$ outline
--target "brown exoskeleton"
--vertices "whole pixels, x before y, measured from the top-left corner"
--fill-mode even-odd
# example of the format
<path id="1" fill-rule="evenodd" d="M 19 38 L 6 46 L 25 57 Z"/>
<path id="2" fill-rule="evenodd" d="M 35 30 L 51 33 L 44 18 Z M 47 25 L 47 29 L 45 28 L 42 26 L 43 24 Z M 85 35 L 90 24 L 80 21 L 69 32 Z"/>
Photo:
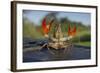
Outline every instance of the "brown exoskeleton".
<path id="1" fill-rule="evenodd" d="M 46 25 L 46 19 L 44 19 L 42 23 L 43 33 L 44 31 L 44 36 L 49 39 L 48 43 L 45 43 L 42 47 L 43 49 L 44 46 L 48 46 L 46 47 L 50 50 L 52 48 L 56 50 L 63 49 L 65 49 L 64 52 L 69 49 L 69 51 L 72 46 L 72 43 L 68 40 L 72 39 L 76 32 L 76 28 L 75 27 L 72 31 L 69 26 L 68 31 L 68 37 L 66 34 L 66 37 L 64 37 L 61 29 L 61 25 L 60 27 L 61 24 L 57 24 L 55 28 L 56 29 L 53 35 L 51 36 L 48 34 L 52 26 L 51 26 L 54 20 L 51 21 L 49 25 Z M 52 55 L 53 54 L 55 53 L 51 51 Z"/>

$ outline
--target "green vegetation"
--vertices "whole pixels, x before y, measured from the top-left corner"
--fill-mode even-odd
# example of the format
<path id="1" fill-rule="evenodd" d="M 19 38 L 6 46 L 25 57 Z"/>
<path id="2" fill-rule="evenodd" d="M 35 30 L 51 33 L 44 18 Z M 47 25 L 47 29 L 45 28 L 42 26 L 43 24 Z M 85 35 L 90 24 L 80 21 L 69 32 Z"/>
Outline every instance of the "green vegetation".
<path id="1" fill-rule="evenodd" d="M 76 43 L 79 45 L 86 46 L 90 47 L 91 45 L 92 44 L 88 41 L 84 42 L 82 42 Z"/>
<path id="2" fill-rule="evenodd" d="M 23 36 L 26 37 L 35 38 L 36 39 L 43 38 L 43 36 L 41 36 L 42 34 L 36 26 L 33 26 L 35 25 L 28 20 L 29 19 L 24 18 L 23 24 L 24 22 L 23 27 Z"/>
<path id="3" fill-rule="evenodd" d="M 74 27 L 72 26 L 76 26 L 77 30 L 77 34 L 72 40 L 73 42 L 79 45 L 86 46 L 90 46 L 91 44 L 90 45 L 91 41 L 91 36 L 90 29 L 91 31 L 90 26 L 87 26 L 83 24 L 80 22 L 74 22 L 70 21 L 67 17 L 65 18 L 61 18 L 59 22 L 60 22 L 62 30 L 65 36 L 66 34 L 67 36 L 68 27 L 69 23 L 72 28 Z M 37 25 L 33 25 L 35 24 L 31 22 L 26 18 L 23 18 L 23 37 L 29 37 L 35 39 L 40 39 L 44 38 L 42 30 L 41 25 L 35 26 Z M 53 15 L 49 16 L 49 18 L 47 18 L 47 23 L 51 22 L 49 21 L 51 17 L 54 17 L 55 19 L 52 26 L 54 26 L 56 26 L 53 24 L 58 24 L 58 22 L 55 15 L 51 16 Z M 53 29 L 49 32 L 52 33 L 53 32 L 55 28 L 53 27 L 51 28 Z"/>

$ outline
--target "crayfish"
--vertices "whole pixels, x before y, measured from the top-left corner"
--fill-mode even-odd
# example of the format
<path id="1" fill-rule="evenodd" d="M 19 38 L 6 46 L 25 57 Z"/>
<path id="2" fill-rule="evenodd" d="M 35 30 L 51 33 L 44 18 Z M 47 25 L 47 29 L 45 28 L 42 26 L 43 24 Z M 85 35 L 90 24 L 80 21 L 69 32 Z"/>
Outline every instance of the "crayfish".
<path id="1" fill-rule="evenodd" d="M 61 24 L 56 24 L 55 28 L 54 26 L 55 30 L 53 34 L 51 35 L 53 36 L 50 36 L 49 31 L 51 30 L 52 24 L 54 21 L 55 20 L 51 20 L 51 21 L 47 26 L 46 23 L 46 19 L 43 19 L 42 24 L 43 32 L 45 37 L 49 40 L 47 44 L 46 42 L 41 48 L 41 49 L 45 46 L 50 50 L 52 54 L 55 54 L 55 52 L 50 49 L 52 49 L 56 51 L 64 49 L 63 51 L 65 51 L 62 53 L 65 53 L 67 49 L 67 53 L 69 49 L 70 50 L 71 49 L 73 45 L 72 46 L 72 42 L 70 42 L 70 39 L 72 39 L 76 33 L 76 27 L 72 28 L 74 29 L 72 31 L 69 25 L 68 28 L 68 37 L 66 33 L 66 37 L 65 35 L 64 37 L 61 29 Z"/>

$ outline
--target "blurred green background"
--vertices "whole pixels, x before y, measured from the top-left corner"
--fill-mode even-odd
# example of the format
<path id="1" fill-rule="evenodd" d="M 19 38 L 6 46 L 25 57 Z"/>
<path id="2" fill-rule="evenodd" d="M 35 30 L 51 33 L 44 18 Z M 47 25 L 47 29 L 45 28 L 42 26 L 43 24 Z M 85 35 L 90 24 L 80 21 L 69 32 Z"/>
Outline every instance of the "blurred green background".
<path id="1" fill-rule="evenodd" d="M 68 12 L 70 13 L 64 12 L 52 12 L 39 11 L 35 12 L 37 11 L 25 10 L 23 12 L 23 37 L 26 38 L 26 37 L 34 39 L 45 39 L 43 35 L 42 26 L 41 28 L 42 21 L 44 18 L 45 17 L 46 17 L 46 21 L 47 25 L 50 21 L 50 20 L 54 19 L 53 26 L 52 25 L 52 30 L 50 30 L 51 35 L 53 33 L 55 24 L 59 24 L 59 23 L 61 24 L 61 28 L 63 32 L 63 33 L 66 37 L 68 30 L 68 26 L 70 23 L 71 27 L 76 26 L 77 30 L 76 29 L 77 33 L 77 34 L 71 41 L 76 44 L 79 45 L 91 47 L 91 32 L 90 19 L 90 17 L 91 19 L 90 14 L 83 13 L 74 13 L 74 12 L 72 13 Z M 62 15 L 59 15 L 59 13 L 61 14 L 62 13 Z M 31 17 L 35 17 L 34 19 Z M 84 22 L 89 21 L 86 23 Z M 82 17 L 79 16 L 83 16 L 84 17 Z M 80 18 L 79 18 L 77 17 L 81 17 Z M 44 14 L 42 13 L 44 12 Z M 75 16 L 73 15 L 75 14 Z M 87 14 L 87 18 L 86 16 Z M 81 21 L 78 21 L 79 20 Z"/>

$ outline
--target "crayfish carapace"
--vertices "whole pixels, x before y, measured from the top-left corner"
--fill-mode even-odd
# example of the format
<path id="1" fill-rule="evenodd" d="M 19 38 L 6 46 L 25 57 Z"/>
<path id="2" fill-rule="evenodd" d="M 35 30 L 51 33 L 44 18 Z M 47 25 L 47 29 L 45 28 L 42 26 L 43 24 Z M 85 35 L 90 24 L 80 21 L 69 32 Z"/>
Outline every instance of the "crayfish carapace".
<path id="1" fill-rule="evenodd" d="M 55 30 L 53 34 L 52 35 L 52 37 L 49 33 L 50 29 L 51 31 L 52 24 L 54 20 L 50 20 L 52 21 L 47 25 L 46 24 L 46 19 L 44 19 L 42 23 L 43 33 L 44 31 L 44 36 L 49 39 L 48 43 L 45 43 L 42 47 L 43 49 L 44 46 L 48 46 L 46 47 L 50 50 L 52 47 L 54 50 L 65 49 L 64 51 L 64 53 L 66 49 L 67 50 L 72 47 L 72 42 L 70 42 L 70 39 L 72 39 L 76 33 L 76 27 L 72 28 L 74 29 L 72 31 L 69 25 L 68 28 L 68 37 L 66 33 L 66 36 L 64 36 L 61 28 L 61 24 L 56 24 L 55 28 L 54 26 Z M 52 53 L 53 53 L 53 52 L 52 51 Z"/>

